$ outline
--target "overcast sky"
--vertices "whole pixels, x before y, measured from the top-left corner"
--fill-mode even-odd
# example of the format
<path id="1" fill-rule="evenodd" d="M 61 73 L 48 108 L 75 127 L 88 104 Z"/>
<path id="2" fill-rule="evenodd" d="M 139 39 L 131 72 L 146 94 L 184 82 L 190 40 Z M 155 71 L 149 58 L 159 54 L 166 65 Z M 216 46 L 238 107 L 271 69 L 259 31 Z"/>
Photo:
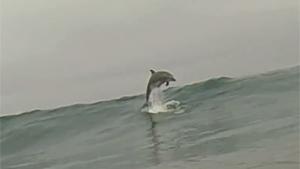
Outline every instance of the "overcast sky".
<path id="1" fill-rule="evenodd" d="M 35 109 L 47 109 L 77 103 L 86 103 L 117 98 L 126 95 L 132 95 L 145 92 L 146 84 L 150 74 L 149 68 L 168 70 L 173 73 L 178 80 L 175 85 L 182 85 L 207 79 L 218 76 L 242 76 L 287 67 L 298 64 L 299 32 L 298 22 L 299 18 L 297 0 L 25 0 L 2 0 L 1 9 L 1 114 L 19 113 Z"/>

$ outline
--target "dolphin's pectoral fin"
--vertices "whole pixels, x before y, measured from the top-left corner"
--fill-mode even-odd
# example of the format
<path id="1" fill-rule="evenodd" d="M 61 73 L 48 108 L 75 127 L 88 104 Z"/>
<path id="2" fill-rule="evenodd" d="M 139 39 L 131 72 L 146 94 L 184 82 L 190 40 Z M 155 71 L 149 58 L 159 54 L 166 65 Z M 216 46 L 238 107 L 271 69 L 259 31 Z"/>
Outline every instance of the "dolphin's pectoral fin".
<path id="1" fill-rule="evenodd" d="M 166 85 L 167 86 L 169 86 L 169 82 L 167 80 Z"/>

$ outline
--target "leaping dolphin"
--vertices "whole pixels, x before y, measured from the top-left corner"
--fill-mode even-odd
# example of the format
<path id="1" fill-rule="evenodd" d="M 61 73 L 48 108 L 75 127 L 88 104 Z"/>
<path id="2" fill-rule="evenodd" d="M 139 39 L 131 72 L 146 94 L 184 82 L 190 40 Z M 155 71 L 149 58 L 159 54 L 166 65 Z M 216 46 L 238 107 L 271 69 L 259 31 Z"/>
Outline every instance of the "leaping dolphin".
<path id="1" fill-rule="evenodd" d="M 147 87 L 146 96 L 146 104 L 148 104 L 149 99 L 151 92 L 154 88 L 158 88 L 159 87 L 163 84 L 165 83 L 167 87 L 168 86 L 170 81 L 176 81 L 176 80 L 171 73 L 164 71 L 157 71 L 157 72 L 152 69 L 149 71 L 151 72 L 151 76 L 148 83 Z"/>

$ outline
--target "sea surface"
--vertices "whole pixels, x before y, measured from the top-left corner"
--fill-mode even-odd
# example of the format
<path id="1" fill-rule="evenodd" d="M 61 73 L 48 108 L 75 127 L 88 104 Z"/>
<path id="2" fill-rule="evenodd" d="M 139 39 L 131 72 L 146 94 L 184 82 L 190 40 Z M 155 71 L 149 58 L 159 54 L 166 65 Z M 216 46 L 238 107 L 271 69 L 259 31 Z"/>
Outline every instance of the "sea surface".
<path id="1" fill-rule="evenodd" d="M 140 110 L 145 101 L 145 95 L 123 97 L 119 99 L 88 104 L 80 104 L 49 110 L 38 110 L 17 115 L 6 116 L 0 117 L 1 129 L 0 143 L 1 147 L 1 169 L 156 169 L 299 169 L 299 76 L 300 66 L 251 76 L 236 78 L 222 77 L 180 87 L 169 88 L 163 91 L 164 98 L 163 102 L 177 101 L 179 108 L 167 112 L 151 114 Z"/>

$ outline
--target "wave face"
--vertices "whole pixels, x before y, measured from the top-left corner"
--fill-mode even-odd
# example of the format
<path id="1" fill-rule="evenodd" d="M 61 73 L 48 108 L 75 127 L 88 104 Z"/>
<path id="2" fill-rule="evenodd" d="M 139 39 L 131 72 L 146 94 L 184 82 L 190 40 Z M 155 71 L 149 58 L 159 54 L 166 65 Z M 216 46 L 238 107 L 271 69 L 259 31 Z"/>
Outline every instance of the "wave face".
<path id="1" fill-rule="evenodd" d="M 140 111 L 145 99 L 143 95 L 122 98 L 115 100 L 82 105 L 75 105 L 52 110 L 36 111 L 13 116 L 0 117 L 1 129 L 1 163 L 3 169 L 121 169 L 159 168 L 163 169 L 174 168 L 245 168 L 249 167 L 268 168 L 297 168 L 299 156 L 299 75 L 300 66 L 249 77 L 236 79 L 226 78 L 218 78 L 182 87 L 167 89 L 164 94 L 168 100 L 178 100 L 185 111 L 180 114 L 175 113 L 147 114 Z"/>

